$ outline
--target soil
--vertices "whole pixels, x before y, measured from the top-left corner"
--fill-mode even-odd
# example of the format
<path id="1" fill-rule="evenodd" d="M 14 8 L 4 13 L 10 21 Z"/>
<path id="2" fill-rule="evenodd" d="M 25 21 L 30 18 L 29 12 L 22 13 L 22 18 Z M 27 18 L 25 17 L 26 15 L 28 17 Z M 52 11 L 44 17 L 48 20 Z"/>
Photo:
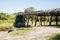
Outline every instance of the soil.
<path id="1" fill-rule="evenodd" d="M 54 33 L 60 33 L 60 28 L 50 27 L 33 27 L 33 31 L 32 29 L 31 33 L 27 34 L 23 36 L 14 36 L 8 35 L 10 34 L 6 31 L 2 32 L 0 32 L 0 40 L 47 40 L 46 37 L 46 36 L 51 35 Z"/>

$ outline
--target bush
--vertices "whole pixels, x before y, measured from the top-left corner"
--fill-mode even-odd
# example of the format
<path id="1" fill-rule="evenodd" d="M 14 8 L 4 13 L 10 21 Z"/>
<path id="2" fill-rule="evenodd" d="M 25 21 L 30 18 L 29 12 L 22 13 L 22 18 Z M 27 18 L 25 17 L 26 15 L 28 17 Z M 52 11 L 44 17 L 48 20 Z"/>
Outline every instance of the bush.
<path id="1" fill-rule="evenodd" d="M 7 19 L 11 16 L 8 14 L 4 13 L 0 13 L 0 20 L 9 20 Z"/>

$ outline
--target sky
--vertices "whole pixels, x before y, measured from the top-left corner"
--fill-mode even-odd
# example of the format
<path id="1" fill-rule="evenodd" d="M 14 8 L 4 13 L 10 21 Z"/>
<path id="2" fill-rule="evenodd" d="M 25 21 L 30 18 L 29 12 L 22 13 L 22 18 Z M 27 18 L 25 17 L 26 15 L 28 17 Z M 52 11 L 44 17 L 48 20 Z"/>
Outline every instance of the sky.
<path id="1" fill-rule="evenodd" d="M 45 10 L 57 8 L 60 8 L 60 0 L 0 0 L 0 12 L 10 13 L 21 12 L 22 11 L 23 12 L 26 8 L 31 7 L 33 7 L 37 10 Z"/>

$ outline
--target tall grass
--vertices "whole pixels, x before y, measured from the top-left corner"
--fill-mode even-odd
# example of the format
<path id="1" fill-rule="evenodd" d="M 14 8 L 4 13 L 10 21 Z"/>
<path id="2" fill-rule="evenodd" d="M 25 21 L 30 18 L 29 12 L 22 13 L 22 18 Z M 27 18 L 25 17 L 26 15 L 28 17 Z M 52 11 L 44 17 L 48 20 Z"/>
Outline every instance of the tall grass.
<path id="1" fill-rule="evenodd" d="M 9 23 L 14 23 L 15 20 L 0 20 L 0 24 Z"/>

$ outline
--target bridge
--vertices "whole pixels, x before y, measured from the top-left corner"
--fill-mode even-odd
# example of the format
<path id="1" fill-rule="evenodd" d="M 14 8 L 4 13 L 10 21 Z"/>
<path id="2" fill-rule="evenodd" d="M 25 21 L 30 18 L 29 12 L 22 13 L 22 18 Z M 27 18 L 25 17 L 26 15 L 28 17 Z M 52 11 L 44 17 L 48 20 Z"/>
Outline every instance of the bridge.
<path id="1" fill-rule="evenodd" d="M 19 26 L 23 26 L 24 25 L 25 27 L 25 24 L 28 25 L 29 25 L 29 21 L 31 17 L 32 18 L 32 22 L 31 20 L 32 23 L 32 25 L 34 20 L 33 19 L 35 19 L 35 21 L 34 25 L 35 27 L 38 20 L 40 22 L 40 26 L 42 26 L 43 25 L 42 22 L 44 22 L 44 24 L 45 26 L 46 18 L 47 16 L 48 18 L 49 26 L 51 26 L 54 18 L 55 20 L 54 21 L 56 22 L 55 26 L 60 26 L 60 24 L 57 23 L 60 22 L 60 10 L 54 9 L 55 10 L 52 10 L 48 11 L 50 10 L 45 11 L 41 10 L 43 11 L 33 11 L 29 13 L 25 12 L 20 14 L 17 14 L 16 17 L 15 24 L 14 22 L 15 25 L 20 24 Z M 25 22 L 27 21 L 27 24 Z M 20 21 L 19 22 L 19 20 L 20 20 Z M 43 21 L 43 20 L 44 20 L 45 21 Z"/>

